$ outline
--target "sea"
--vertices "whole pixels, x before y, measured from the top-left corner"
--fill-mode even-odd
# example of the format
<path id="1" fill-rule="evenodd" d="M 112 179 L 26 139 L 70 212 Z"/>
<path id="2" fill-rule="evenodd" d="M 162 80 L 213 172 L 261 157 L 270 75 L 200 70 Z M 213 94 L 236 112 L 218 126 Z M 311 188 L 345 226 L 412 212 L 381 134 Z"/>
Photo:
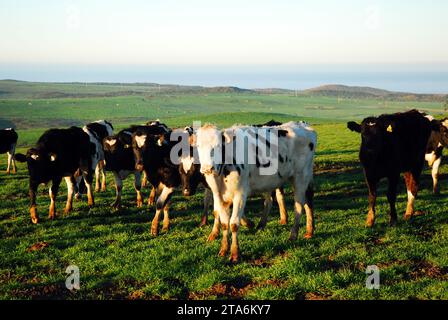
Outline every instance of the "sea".
<path id="1" fill-rule="evenodd" d="M 50 82 L 83 82 L 148 83 L 187 85 L 212 87 L 217 86 L 232 86 L 249 89 L 275 88 L 297 90 L 303 90 L 329 84 L 338 84 L 352 86 L 366 86 L 393 91 L 419 93 L 448 94 L 448 64 L 380 65 L 271 65 L 232 65 L 226 66 L 160 65 L 29 65 L 0 64 L 0 79 L 11 79 L 27 81 Z"/>

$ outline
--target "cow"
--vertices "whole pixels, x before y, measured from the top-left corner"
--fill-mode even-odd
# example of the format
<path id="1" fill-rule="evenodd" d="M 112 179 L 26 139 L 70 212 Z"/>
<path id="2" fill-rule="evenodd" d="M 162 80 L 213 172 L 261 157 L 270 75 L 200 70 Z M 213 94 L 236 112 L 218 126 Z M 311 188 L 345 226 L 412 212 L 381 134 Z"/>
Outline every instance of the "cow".
<path id="1" fill-rule="evenodd" d="M 16 146 L 18 138 L 18 134 L 16 132 L 13 128 L 8 128 L 0 130 L 0 154 L 7 153 L 7 168 L 6 172 L 9 176 L 11 169 L 12 165 L 12 172 L 15 173 L 17 172 L 16 168 L 15 157 L 14 158 Z"/>
<path id="2" fill-rule="evenodd" d="M 158 119 L 154 120 L 151 120 L 145 123 L 147 124 L 144 125 L 149 126 L 157 126 L 161 128 L 162 129 L 164 129 L 165 133 L 167 133 L 171 130 L 167 127 L 167 125 L 163 123 Z M 151 193 L 150 197 L 148 201 L 148 205 L 153 205 L 155 202 L 156 191 L 154 187 L 153 187 L 151 191 Z M 145 173 L 143 170 L 143 176 L 141 184 L 142 187 L 146 187 L 147 185 L 147 178 Z"/>
<path id="3" fill-rule="evenodd" d="M 172 156 L 173 148 L 178 144 L 181 137 L 186 134 L 182 129 L 166 132 L 162 128 L 152 127 L 139 127 L 133 134 L 133 149 L 136 162 L 134 167 L 139 171 L 144 171 L 150 184 L 160 192 L 156 202 L 156 212 L 151 225 L 151 233 L 154 237 L 158 235 L 159 218 L 162 211 L 164 212 L 163 226 L 162 231 L 164 232 L 168 231 L 170 222 L 169 219 L 169 206 L 170 200 L 175 189 L 181 185 L 181 181 L 179 165 L 182 153 L 175 152 Z M 197 186 L 194 186 L 188 194 L 184 190 L 183 194 L 187 196 L 192 195 Z M 191 181 L 200 182 L 200 172 L 195 172 L 199 179 L 193 177 Z M 178 135 L 179 139 L 171 142 L 171 135 Z M 206 203 L 204 207 L 209 207 Z M 204 202 L 208 201 L 204 198 Z"/>
<path id="4" fill-rule="evenodd" d="M 104 170 L 104 163 L 103 140 L 108 136 L 113 135 L 113 125 L 109 122 L 105 120 L 100 120 L 87 124 L 82 129 L 90 136 L 90 141 L 94 144 L 96 148 L 96 152 L 92 156 L 92 164 L 95 169 L 95 192 L 100 192 L 98 191 L 106 192 L 106 176 Z M 101 179 L 101 190 L 100 187 L 100 177 Z"/>
<path id="5" fill-rule="evenodd" d="M 180 162 L 179 170 L 181 178 L 182 189 L 185 197 L 196 191 L 195 186 L 201 184 L 205 187 L 204 200 L 204 212 L 202 216 L 200 226 L 203 226 L 207 224 L 208 216 L 208 209 L 206 204 L 210 202 L 209 197 L 212 197 L 211 192 L 206 182 L 204 174 L 197 174 L 200 170 L 199 160 L 193 156 L 197 154 L 197 148 L 192 146 L 194 138 L 193 133 L 194 131 L 192 127 L 186 127 L 184 130 L 189 136 L 190 153 L 181 157 Z M 274 195 L 276 199 L 280 210 L 280 225 L 287 225 L 288 218 L 284 198 L 284 188 L 279 188 L 270 194 L 265 194 L 264 211 L 263 209 L 262 218 L 257 227 L 258 230 L 265 228 L 267 221 L 268 215 L 271 209 Z M 208 241 L 213 241 L 219 234 L 219 217 L 214 211 L 214 223 L 212 231 L 208 238 Z M 268 126 L 280 126 L 282 123 L 272 120 L 264 124 L 256 125 L 257 127 Z M 251 228 L 254 224 L 250 221 L 251 220 L 242 219 L 242 224 Z"/>
<path id="6" fill-rule="evenodd" d="M 448 146 L 448 141 L 445 139 L 448 134 L 448 118 L 440 120 L 440 131 L 432 131 L 430 136 L 426 147 L 425 158 L 428 164 L 432 169 L 433 189 L 433 194 L 439 194 L 438 177 L 439 168 L 442 161 L 443 148 Z M 431 122 L 434 118 L 428 115 L 427 117 Z"/>
<path id="7" fill-rule="evenodd" d="M 364 168 L 364 173 L 369 192 L 368 201 L 368 213 L 366 223 L 366 227 L 373 227 L 375 220 L 376 211 L 377 185 L 382 178 L 387 178 L 389 183 L 387 197 L 390 207 L 390 225 L 394 226 L 397 222 L 397 214 L 395 206 L 397 194 L 397 188 L 401 173 L 403 173 L 407 189 L 408 199 L 404 220 L 409 220 L 414 214 L 414 204 L 418 189 L 419 180 L 424 162 L 427 143 L 432 131 L 440 132 L 440 124 L 436 121 L 431 121 L 426 116 L 415 109 L 407 112 L 381 115 L 377 117 L 367 117 L 359 124 L 352 121 L 347 123 L 348 129 L 361 134 L 362 140 L 359 155 L 360 162 Z"/>
<path id="8" fill-rule="evenodd" d="M 92 154 L 96 152 L 96 146 L 91 142 L 88 134 L 78 127 L 72 127 L 67 129 L 51 129 L 45 132 L 38 140 L 35 147 L 29 149 L 26 155 L 20 153 L 16 154 L 16 160 L 20 162 L 26 162 L 28 167 L 29 177 L 30 214 L 32 223 L 37 224 L 39 220 L 38 214 L 36 208 L 36 194 L 39 184 L 44 183 L 52 182 L 49 192 L 51 202 L 49 210 L 49 218 L 54 219 L 56 211 L 55 208 L 55 202 L 61 180 L 65 178 L 68 191 L 67 201 L 65 209 L 65 213 L 72 211 L 72 203 L 76 180 L 75 175 L 83 175 L 87 187 L 88 197 L 88 204 L 91 208 L 94 204 L 94 199 L 92 191 L 93 170 L 92 165 Z"/>
<path id="9" fill-rule="evenodd" d="M 238 230 L 244 212 L 247 196 L 258 193 L 270 193 L 290 181 L 294 190 L 295 212 L 294 224 L 291 229 L 290 240 L 297 239 L 299 221 L 304 208 L 307 216 L 305 239 L 311 238 L 314 232 L 313 201 L 313 166 L 315 150 L 317 145 L 317 135 L 312 127 L 302 122 L 290 122 L 274 127 L 236 126 L 221 131 L 212 125 L 205 125 L 197 130 L 194 143 L 198 149 L 201 171 L 205 176 L 207 182 L 213 193 L 214 205 L 214 210 L 219 213 L 222 231 L 222 241 L 219 256 L 226 256 L 229 248 L 228 239 L 229 227 L 232 234 L 230 261 L 236 263 L 239 259 Z M 245 159 L 234 160 L 239 153 L 255 156 L 256 161 L 249 161 Z M 259 150 L 263 146 L 270 155 L 268 158 L 261 156 Z M 216 156 L 221 154 L 225 155 L 225 161 L 216 160 Z M 278 138 L 267 140 L 267 136 L 273 136 Z M 248 137 L 247 143 L 240 143 Z M 232 213 L 230 216 L 230 206 L 232 206 Z M 231 156 L 227 157 L 228 149 Z"/>
<path id="10" fill-rule="evenodd" d="M 121 196 L 123 184 L 123 180 L 127 178 L 132 172 L 134 175 L 134 188 L 137 194 L 137 207 L 142 207 L 143 203 L 143 200 L 141 192 L 141 172 L 135 169 L 135 164 L 134 153 L 132 147 L 132 135 L 136 127 L 121 130 L 118 134 L 106 137 L 103 141 L 103 146 L 105 158 L 105 170 L 113 172 L 116 189 L 116 198 L 112 206 L 113 208 L 117 209 L 121 207 Z"/>

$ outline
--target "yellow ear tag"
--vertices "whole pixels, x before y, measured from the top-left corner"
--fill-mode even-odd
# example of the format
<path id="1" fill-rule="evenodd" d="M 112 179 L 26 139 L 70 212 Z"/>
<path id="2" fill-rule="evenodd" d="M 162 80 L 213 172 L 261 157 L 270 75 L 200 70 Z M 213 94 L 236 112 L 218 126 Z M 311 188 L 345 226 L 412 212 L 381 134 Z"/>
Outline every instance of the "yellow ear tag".
<path id="1" fill-rule="evenodd" d="M 390 124 L 387 129 L 387 132 L 392 133 L 393 131 L 392 127 Z"/>

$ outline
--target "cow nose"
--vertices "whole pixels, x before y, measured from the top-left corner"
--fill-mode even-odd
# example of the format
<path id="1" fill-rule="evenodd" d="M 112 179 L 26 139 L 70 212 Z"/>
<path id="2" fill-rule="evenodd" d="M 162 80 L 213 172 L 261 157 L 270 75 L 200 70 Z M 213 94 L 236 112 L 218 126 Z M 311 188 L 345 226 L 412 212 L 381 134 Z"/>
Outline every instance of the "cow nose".
<path id="1" fill-rule="evenodd" d="M 140 172 L 144 171 L 143 170 L 143 165 L 142 163 L 138 163 L 135 165 L 135 169 Z"/>
<path id="2" fill-rule="evenodd" d="M 211 174 L 213 171 L 213 167 L 211 166 L 201 166 L 200 171 L 203 174 Z"/>
<path id="3" fill-rule="evenodd" d="M 190 196 L 190 190 L 186 189 L 183 190 L 183 195 L 187 197 Z"/>

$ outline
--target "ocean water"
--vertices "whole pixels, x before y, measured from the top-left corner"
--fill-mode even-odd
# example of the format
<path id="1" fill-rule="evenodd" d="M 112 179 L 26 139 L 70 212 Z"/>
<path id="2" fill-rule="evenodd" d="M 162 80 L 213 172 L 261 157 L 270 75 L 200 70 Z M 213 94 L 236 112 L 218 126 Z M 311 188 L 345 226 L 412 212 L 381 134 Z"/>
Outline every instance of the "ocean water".
<path id="1" fill-rule="evenodd" d="M 343 66 L 322 65 L 310 66 L 119 66 L 101 66 L 53 65 L 49 66 L 37 65 L 0 65 L 0 79 L 12 79 L 30 81 L 70 82 L 117 82 L 122 83 L 145 82 L 167 84 L 211 86 L 235 86 L 248 89 L 263 88 L 279 88 L 301 90 L 327 84 L 340 84 L 354 86 L 366 86 L 395 91 L 419 93 L 448 93 L 448 65 L 371 65 L 355 66 L 351 65 Z"/>

